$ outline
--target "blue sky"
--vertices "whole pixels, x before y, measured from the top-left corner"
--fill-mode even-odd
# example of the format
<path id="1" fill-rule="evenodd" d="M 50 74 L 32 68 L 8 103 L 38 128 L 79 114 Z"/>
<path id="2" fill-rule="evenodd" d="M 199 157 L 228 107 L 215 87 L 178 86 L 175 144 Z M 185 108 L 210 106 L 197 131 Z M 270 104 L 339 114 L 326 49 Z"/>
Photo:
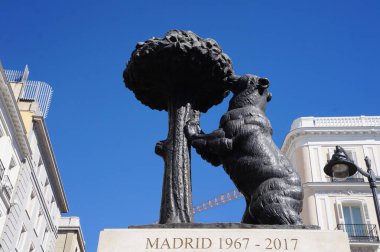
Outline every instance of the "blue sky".
<path id="1" fill-rule="evenodd" d="M 251 73 L 270 79 L 273 96 L 267 112 L 274 129 L 274 141 L 281 146 L 293 120 L 302 116 L 336 116 L 379 115 L 380 19 L 380 4 L 377 0 L 358 1 L 303 1 L 205 0 L 183 1 L 179 0 L 145 1 L 112 0 L 104 1 L 80 1 L 76 0 L 56 1 L 10 1 L 2 0 L 0 11 L 0 59 L 6 69 L 22 69 L 28 63 L 30 71 L 29 79 L 48 82 L 55 90 L 47 123 L 69 203 L 70 215 L 80 216 L 88 251 L 96 251 L 99 232 L 105 228 L 124 228 L 130 225 L 148 224 L 158 219 L 160 203 L 163 169 L 163 161 L 153 153 L 156 141 L 165 138 L 167 133 L 167 114 L 149 109 L 138 102 L 130 91 L 125 88 L 122 79 L 122 72 L 136 43 L 154 36 L 160 37 L 173 28 L 193 31 L 202 37 L 213 37 L 231 58 L 237 74 Z M 221 167 L 212 167 L 193 153 L 192 162 L 193 184 L 193 202 L 197 204 L 220 193 L 230 190 L 234 187 Z M 197 222 L 238 222 L 244 209 L 242 200 L 196 215 Z M 202 126 L 206 132 L 216 129 L 220 118 L 227 108 L 228 97 L 225 102 L 213 108 L 201 118 Z"/>

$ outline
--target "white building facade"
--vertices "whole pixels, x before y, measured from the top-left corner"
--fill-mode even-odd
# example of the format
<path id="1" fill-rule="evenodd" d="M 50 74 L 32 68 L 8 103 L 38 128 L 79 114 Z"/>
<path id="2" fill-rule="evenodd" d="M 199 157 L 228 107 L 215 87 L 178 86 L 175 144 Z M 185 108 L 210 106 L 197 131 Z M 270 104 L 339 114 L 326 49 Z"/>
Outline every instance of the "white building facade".
<path id="1" fill-rule="evenodd" d="M 301 214 L 305 224 L 316 225 L 320 226 L 322 230 L 330 230 L 341 229 L 348 233 L 351 251 L 380 251 L 379 230 L 372 194 L 367 179 L 358 173 L 342 181 L 331 178 L 324 174 L 323 168 L 334 152 L 336 144 L 342 146 L 356 165 L 366 170 L 364 158 L 368 156 L 372 162 L 372 169 L 380 176 L 380 116 L 359 116 L 357 117 L 305 117 L 296 119 L 293 123 L 290 131 L 283 142 L 282 150 L 292 162 L 301 176 L 305 195 L 303 212 Z"/>
<path id="2" fill-rule="evenodd" d="M 4 71 L 0 64 L 0 177 L 1 181 L 0 200 L 0 251 L 37 252 L 37 251 L 54 252 L 56 241 L 58 237 L 58 231 L 61 214 L 68 212 L 68 206 L 44 118 L 47 114 L 51 96 L 51 88 L 45 83 L 27 81 L 28 69 L 23 72 Z"/>

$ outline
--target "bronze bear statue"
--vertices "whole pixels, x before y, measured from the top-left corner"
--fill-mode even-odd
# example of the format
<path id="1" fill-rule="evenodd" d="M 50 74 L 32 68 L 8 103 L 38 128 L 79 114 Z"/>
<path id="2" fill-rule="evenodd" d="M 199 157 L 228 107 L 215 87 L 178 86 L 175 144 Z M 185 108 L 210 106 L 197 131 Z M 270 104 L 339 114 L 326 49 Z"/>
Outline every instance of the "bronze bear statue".
<path id="1" fill-rule="evenodd" d="M 265 114 L 266 104 L 271 100 L 271 94 L 268 90 L 269 83 L 267 79 L 251 75 L 245 75 L 240 77 L 236 76 L 231 78 L 229 88 L 234 94 L 230 101 L 228 111 L 221 117 L 219 129 L 209 134 L 204 134 L 200 128 L 199 121 L 189 121 L 184 129 L 190 143 L 201 156 L 205 160 L 216 166 L 223 164 L 224 169 L 238 189 L 244 195 L 246 202 L 246 208 L 241 222 L 251 224 L 276 224 L 301 225 L 302 221 L 299 214 L 302 210 L 303 190 L 299 176 L 286 156 L 278 149 L 272 138 L 272 128 L 270 122 Z"/>

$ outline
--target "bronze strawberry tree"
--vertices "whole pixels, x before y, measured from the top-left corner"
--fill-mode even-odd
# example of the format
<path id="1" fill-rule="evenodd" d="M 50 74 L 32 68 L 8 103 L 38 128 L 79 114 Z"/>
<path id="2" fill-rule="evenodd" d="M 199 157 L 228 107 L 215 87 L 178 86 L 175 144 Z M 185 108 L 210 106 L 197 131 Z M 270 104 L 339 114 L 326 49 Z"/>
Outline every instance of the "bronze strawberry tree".
<path id="1" fill-rule="evenodd" d="M 162 38 L 153 38 L 137 44 L 125 69 L 123 75 L 126 87 L 133 91 L 139 101 L 152 109 L 168 111 L 169 125 L 167 139 L 156 144 L 156 153 L 164 159 L 165 165 L 159 223 L 188 223 L 193 221 L 192 206 L 190 156 L 190 146 L 184 134 L 184 127 L 189 119 L 199 120 L 199 112 L 206 112 L 212 106 L 220 103 L 228 93 L 227 88 L 228 79 L 233 75 L 232 62 L 213 39 L 202 39 L 191 31 L 171 30 Z"/>

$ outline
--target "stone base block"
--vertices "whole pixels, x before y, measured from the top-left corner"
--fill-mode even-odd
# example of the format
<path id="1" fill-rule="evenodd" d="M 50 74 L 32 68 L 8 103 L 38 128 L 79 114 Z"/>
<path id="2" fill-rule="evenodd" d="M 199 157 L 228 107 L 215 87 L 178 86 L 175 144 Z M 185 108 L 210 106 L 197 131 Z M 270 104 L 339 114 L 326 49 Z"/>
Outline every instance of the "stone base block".
<path id="1" fill-rule="evenodd" d="M 250 229 L 222 228 L 224 229 L 211 228 L 130 228 L 128 229 L 107 229 L 101 232 L 98 247 L 98 252 L 144 252 L 155 251 L 192 252 L 196 251 L 219 252 L 226 251 L 233 252 L 286 251 L 311 252 L 315 251 L 332 252 L 349 252 L 350 248 L 347 234 L 339 230 L 329 231 L 325 231 L 313 229 L 272 229 L 266 228 Z"/>

